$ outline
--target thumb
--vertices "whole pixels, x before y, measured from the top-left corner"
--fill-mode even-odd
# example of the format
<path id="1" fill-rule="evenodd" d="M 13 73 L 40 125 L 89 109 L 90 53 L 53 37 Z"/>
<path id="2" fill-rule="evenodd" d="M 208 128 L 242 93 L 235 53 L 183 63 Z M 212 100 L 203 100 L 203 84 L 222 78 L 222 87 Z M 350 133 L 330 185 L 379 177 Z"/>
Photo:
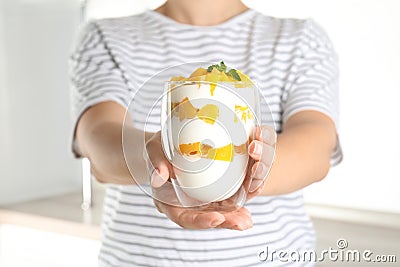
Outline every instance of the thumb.
<path id="1" fill-rule="evenodd" d="M 151 186 L 158 188 L 167 182 L 170 176 L 170 164 L 165 155 L 163 151 L 162 146 L 160 142 L 160 131 L 159 133 L 154 134 L 146 144 L 143 154 L 149 173 Z"/>
<path id="2" fill-rule="evenodd" d="M 154 165 L 154 169 L 155 168 L 151 175 L 151 184 L 153 187 L 158 188 L 160 187 L 168 181 L 170 174 L 168 165 L 169 163 L 165 161 L 159 161 L 158 163 Z"/>

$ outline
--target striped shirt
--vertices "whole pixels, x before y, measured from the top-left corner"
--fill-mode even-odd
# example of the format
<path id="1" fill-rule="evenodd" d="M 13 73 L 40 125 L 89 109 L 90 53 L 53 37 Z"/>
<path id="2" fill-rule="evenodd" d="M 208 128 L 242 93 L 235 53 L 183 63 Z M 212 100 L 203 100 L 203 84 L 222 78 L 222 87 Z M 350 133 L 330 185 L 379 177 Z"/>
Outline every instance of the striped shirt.
<path id="1" fill-rule="evenodd" d="M 276 130 L 280 132 L 284 123 L 294 114 L 303 110 L 318 110 L 338 122 L 338 77 L 337 58 L 331 43 L 325 33 L 313 20 L 283 19 L 266 16 L 250 9 L 218 25 L 205 27 L 182 24 L 153 11 L 127 17 L 97 20 L 87 23 L 81 32 L 71 58 L 71 69 L 73 112 L 75 123 L 88 107 L 104 101 L 115 101 L 130 110 L 135 127 L 151 131 L 160 131 L 160 107 L 158 99 L 163 94 L 163 83 L 174 75 L 188 75 L 195 67 L 208 66 L 199 62 L 218 62 L 223 59 L 227 65 L 241 70 L 257 83 L 262 95 L 268 102 L 272 113 L 266 111 L 267 105 L 261 105 L 263 123 L 268 124 L 275 122 Z M 103 235 L 99 261 L 99 266 L 314 266 L 308 262 L 260 261 L 260 252 L 268 246 L 269 251 L 278 250 L 299 251 L 313 249 L 315 240 L 313 225 L 304 209 L 301 190 L 290 194 L 277 196 L 258 196 L 245 205 L 253 215 L 254 227 L 243 232 L 224 229 L 191 230 L 183 229 L 158 212 L 154 206 L 153 201 L 136 186 L 109 185 L 106 192 L 102 229 Z M 342 158 L 339 144 L 332 155 L 331 164 L 337 164 Z M 74 143 L 73 150 L 78 157 L 79 150 Z M 179 65 L 185 73 L 176 73 L 177 69 Z M 180 65 L 191 61 L 192 65 Z"/>

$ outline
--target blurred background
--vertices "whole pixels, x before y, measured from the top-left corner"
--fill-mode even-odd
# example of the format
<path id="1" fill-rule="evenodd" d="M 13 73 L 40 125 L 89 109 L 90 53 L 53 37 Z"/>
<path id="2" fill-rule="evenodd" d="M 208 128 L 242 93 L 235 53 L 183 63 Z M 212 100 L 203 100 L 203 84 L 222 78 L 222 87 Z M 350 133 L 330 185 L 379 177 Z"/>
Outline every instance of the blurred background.
<path id="1" fill-rule="evenodd" d="M 132 15 L 161 5 L 164 1 L 160 0 L 143 1 L 135 0 L 0 0 L 0 266 L 96 266 L 100 235 L 100 222 L 103 187 L 91 179 L 87 160 L 74 160 L 69 148 L 71 136 L 68 61 L 73 42 L 80 25 L 90 19 Z M 326 179 L 305 189 L 306 206 L 316 225 L 319 250 L 335 247 L 338 238 L 346 238 L 351 249 L 369 249 L 378 254 L 397 254 L 397 262 L 379 265 L 400 266 L 400 107 L 400 20 L 398 14 L 400 4 L 397 0 L 245 0 L 247 5 L 265 14 L 278 17 L 313 18 L 327 31 L 339 55 L 341 73 L 340 84 L 340 138 L 344 153 L 344 162 L 332 169 Z M 347 266 L 351 263 L 326 263 L 318 266 Z M 364 266 L 361 262 L 350 266 Z"/>

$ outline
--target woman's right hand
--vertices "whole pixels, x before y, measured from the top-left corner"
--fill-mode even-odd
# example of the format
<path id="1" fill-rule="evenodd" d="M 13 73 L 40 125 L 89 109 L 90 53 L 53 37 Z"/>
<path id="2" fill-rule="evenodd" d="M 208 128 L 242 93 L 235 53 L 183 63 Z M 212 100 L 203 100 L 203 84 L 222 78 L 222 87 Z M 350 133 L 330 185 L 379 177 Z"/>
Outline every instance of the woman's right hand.
<path id="1" fill-rule="evenodd" d="M 163 213 L 174 222 L 184 228 L 191 229 L 224 228 L 238 230 L 244 230 L 252 227 L 252 221 L 250 212 L 246 208 L 242 207 L 234 211 L 229 212 L 203 211 L 197 209 L 181 207 L 177 205 L 168 204 L 153 196 L 154 203 L 159 212 Z M 149 173 L 151 177 L 151 186 L 163 197 L 168 198 L 168 203 L 174 203 L 179 204 L 172 186 L 168 181 L 173 173 L 173 168 L 165 156 L 162 146 L 161 139 L 161 133 L 157 131 L 146 143 L 146 149 L 147 153 L 146 157 Z"/>

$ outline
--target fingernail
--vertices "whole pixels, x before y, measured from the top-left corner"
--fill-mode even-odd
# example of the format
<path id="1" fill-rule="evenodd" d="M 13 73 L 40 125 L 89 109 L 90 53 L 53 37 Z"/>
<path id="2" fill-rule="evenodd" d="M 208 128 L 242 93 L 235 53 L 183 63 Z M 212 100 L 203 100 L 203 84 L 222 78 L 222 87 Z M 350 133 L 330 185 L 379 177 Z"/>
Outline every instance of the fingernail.
<path id="1" fill-rule="evenodd" d="M 256 191 L 263 183 L 265 181 L 258 179 L 254 180 L 254 178 L 250 185 L 249 192 L 252 193 Z"/>
<path id="2" fill-rule="evenodd" d="M 267 129 L 262 129 L 261 134 L 261 139 L 266 142 L 269 143 L 275 143 L 275 141 L 273 137 L 271 131 L 273 130 Z"/>
<path id="3" fill-rule="evenodd" d="M 256 174 L 257 175 L 253 175 L 252 181 L 251 181 L 249 189 L 249 192 L 252 193 L 256 191 L 264 183 L 264 179 L 263 179 L 265 175 L 263 174 L 265 167 L 261 165 L 264 165 L 262 164 L 258 164 L 259 166 L 258 165 L 256 172 L 255 170 Z M 261 175 L 259 174 L 260 172 L 261 174 Z M 259 170 L 260 169 L 262 170 Z"/>
<path id="4" fill-rule="evenodd" d="M 262 151 L 262 146 L 259 142 L 255 141 L 253 141 L 252 146 L 250 148 L 250 153 L 253 154 L 261 155 Z"/>
<path id="5" fill-rule="evenodd" d="M 258 162 L 256 166 L 256 169 L 252 172 L 252 176 L 255 177 L 261 178 L 265 176 L 265 169 L 266 169 L 263 163 L 262 162 Z"/>

